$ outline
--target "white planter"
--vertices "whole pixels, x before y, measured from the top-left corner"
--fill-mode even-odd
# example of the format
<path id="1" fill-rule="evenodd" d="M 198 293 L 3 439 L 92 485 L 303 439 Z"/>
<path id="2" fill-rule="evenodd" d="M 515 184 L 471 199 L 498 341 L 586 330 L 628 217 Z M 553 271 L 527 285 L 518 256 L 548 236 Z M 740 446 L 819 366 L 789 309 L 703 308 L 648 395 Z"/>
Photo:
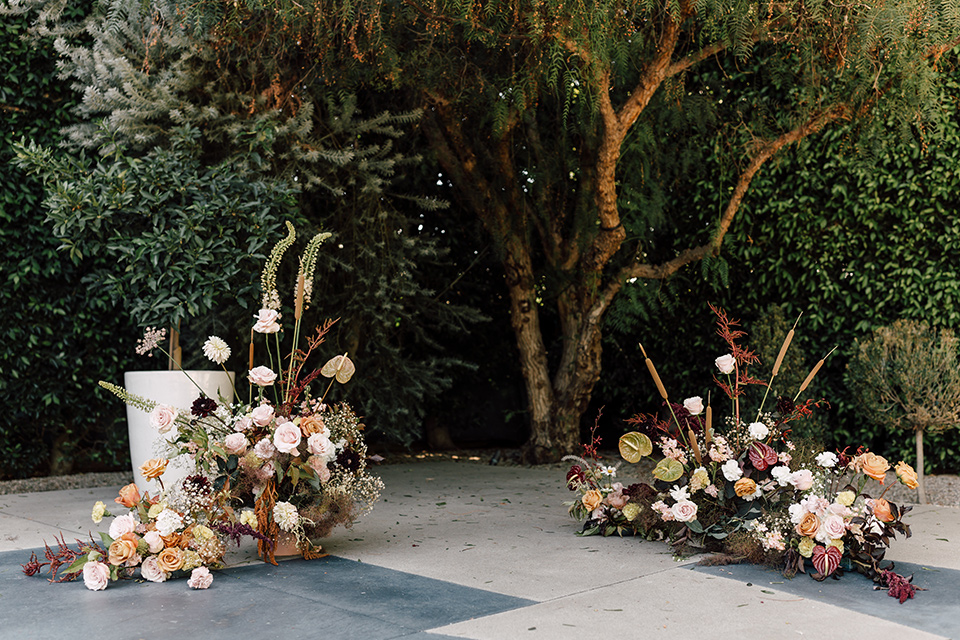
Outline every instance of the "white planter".
<path id="1" fill-rule="evenodd" d="M 189 415 L 192 404 L 201 394 L 183 371 L 131 371 L 124 374 L 124 387 L 128 392 L 180 410 L 182 414 Z M 147 460 L 157 457 L 163 450 L 163 440 L 176 438 L 174 430 L 162 435 L 150 425 L 149 413 L 127 404 L 127 414 L 132 468 L 136 484 L 141 492 L 149 491 L 155 495 L 159 490 L 159 482 L 146 480 L 139 472 L 139 467 Z M 222 371 L 197 371 L 186 371 L 208 397 L 218 401 L 221 396 L 229 402 L 233 401 L 233 373 L 228 374 Z M 194 472 L 192 465 L 181 456 L 171 460 L 162 478 L 164 486 L 168 488 L 181 479 Z"/>

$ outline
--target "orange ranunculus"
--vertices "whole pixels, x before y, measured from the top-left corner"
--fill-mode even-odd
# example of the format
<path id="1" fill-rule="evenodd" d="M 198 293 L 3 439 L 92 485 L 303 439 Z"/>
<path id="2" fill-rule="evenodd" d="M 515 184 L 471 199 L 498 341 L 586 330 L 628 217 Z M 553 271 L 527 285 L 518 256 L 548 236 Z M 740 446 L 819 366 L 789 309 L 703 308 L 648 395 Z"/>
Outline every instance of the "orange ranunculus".
<path id="1" fill-rule="evenodd" d="M 132 559 L 137 556 L 137 541 L 121 538 L 116 540 L 109 546 L 108 555 L 108 562 L 113 565 L 123 565 Z"/>
<path id="2" fill-rule="evenodd" d="M 313 415 L 303 418 L 298 426 L 305 437 L 326 431 L 329 436 L 329 432 L 326 428 L 323 420 L 318 416 Z"/>
<path id="3" fill-rule="evenodd" d="M 882 484 L 884 481 L 886 472 L 889 470 L 890 466 L 886 459 L 871 452 L 867 452 L 859 456 L 859 468 L 868 476 L 878 481 Z"/>
<path id="4" fill-rule="evenodd" d="M 119 490 L 119 497 L 115 498 L 115 502 L 129 508 L 137 505 L 140 501 L 141 497 L 138 489 L 135 483 L 130 483 Z"/>
<path id="5" fill-rule="evenodd" d="M 166 536 L 161 536 L 162 541 L 163 540 L 165 547 L 170 548 L 177 547 L 181 546 L 182 534 L 174 532 Z"/>
<path id="6" fill-rule="evenodd" d="M 171 572 L 178 570 L 184 565 L 184 557 L 182 549 L 178 547 L 167 547 L 157 555 L 157 564 L 162 571 Z"/>
<path id="7" fill-rule="evenodd" d="M 800 536 L 814 537 L 819 529 L 820 525 L 819 518 L 813 513 L 805 513 L 795 528 L 795 529 Z"/>
<path id="8" fill-rule="evenodd" d="M 741 478 L 735 482 L 734 487 L 735 492 L 738 497 L 743 497 L 755 494 L 757 486 L 755 481 L 749 478 Z"/>
<path id="9" fill-rule="evenodd" d="M 581 500 L 584 506 L 590 511 L 592 511 L 599 507 L 602 502 L 603 498 L 602 494 L 597 490 L 589 490 L 582 496 Z"/>
<path id="10" fill-rule="evenodd" d="M 904 485 L 911 489 L 916 489 L 918 486 L 918 477 L 916 472 L 913 467 L 900 460 L 895 468 L 896 475 Z"/>
<path id="11" fill-rule="evenodd" d="M 159 458 L 147 460 L 143 465 L 141 465 L 139 470 L 144 477 L 149 480 L 155 479 L 163 474 L 169 461 L 167 459 Z"/>
<path id="12" fill-rule="evenodd" d="M 875 517 L 882 522 L 893 522 L 895 519 L 891 511 L 891 507 L 887 500 L 881 498 L 872 501 L 872 510 Z"/>

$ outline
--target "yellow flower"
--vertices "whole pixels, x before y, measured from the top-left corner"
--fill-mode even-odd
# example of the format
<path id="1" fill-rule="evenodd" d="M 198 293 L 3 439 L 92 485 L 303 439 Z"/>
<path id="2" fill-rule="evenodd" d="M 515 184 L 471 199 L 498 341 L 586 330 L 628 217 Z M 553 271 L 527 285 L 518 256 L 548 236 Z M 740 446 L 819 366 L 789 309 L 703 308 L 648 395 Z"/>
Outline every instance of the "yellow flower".
<path id="1" fill-rule="evenodd" d="M 105 505 L 102 501 L 97 501 L 94 506 L 92 512 L 92 518 L 93 522 L 99 524 L 102 520 L 106 512 Z"/>
<path id="2" fill-rule="evenodd" d="M 213 536 L 213 532 L 207 526 L 200 524 L 196 524 L 193 529 L 193 535 L 195 539 L 202 540 L 210 540 Z"/>
<path id="3" fill-rule="evenodd" d="M 160 477 L 164 472 L 169 461 L 167 459 L 159 458 L 154 458 L 146 461 L 139 469 L 145 479 L 150 480 Z"/>
<path id="4" fill-rule="evenodd" d="M 856 494 L 852 491 L 846 490 L 848 491 L 843 491 L 837 494 L 836 498 L 836 502 L 841 505 L 846 507 L 850 507 L 854 502 L 856 498 Z"/>
<path id="5" fill-rule="evenodd" d="M 837 539 L 832 539 L 827 542 L 826 546 L 830 547 L 831 546 L 835 547 L 839 550 L 842 555 L 844 551 L 844 543 L 842 538 Z"/>
<path id="6" fill-rule="evenodd" d="M 705 487 L 710 484 L 710 480 L 708 472 L 703 467 L 699 467 L 692 475 L 689 482 L 689 487 L 691 492 L 695 492 Z"/>
<path id="7" fill-rule="evenodd" d="M 813 538 L 805 536 L 801 538 L 801 539 L 798 545 L 798 553 L 805 558 L 809 558 L 812 556 L 813 550 L 816 544 Z"/>
<path id="8" fill-rule="evenodd" d="M 200 566 L 203 564 L 201 557 L 196 551 L 189 549 L 183 550 L 183 564 L 181 570 L 188 571 Z"/>
<path id="9" fill-rule="evenodd" d="M 622 512 L 628 521 L 633 521 L 639 514 L 641 510 L 641 506 L 636 503 L 629 503 L 623 507 Z"/>
<path id="10" fill-rule="evenodd" d="M 916 489 L 918 486 L 918 477 L 914 468 L 902 461 L 901 461 L 896 464 L 895 471 L 897 476 L 904 485 L 911 489 Z"/>
<path id="11" fill-rule="evenodd" d="M 152 519 L 156 519 L 159 515 L 166 507 L 166 502 L 162 502 L 151 505 L 148 511 L 148 518 Z"/>
<path id="12" fill-rule="evenodd" d="M 257 531 L 258 524 L 258 520 L 254 511 L 246 510 L 241 513 L 240 519 L 240 523 L 248 526 Z"/>

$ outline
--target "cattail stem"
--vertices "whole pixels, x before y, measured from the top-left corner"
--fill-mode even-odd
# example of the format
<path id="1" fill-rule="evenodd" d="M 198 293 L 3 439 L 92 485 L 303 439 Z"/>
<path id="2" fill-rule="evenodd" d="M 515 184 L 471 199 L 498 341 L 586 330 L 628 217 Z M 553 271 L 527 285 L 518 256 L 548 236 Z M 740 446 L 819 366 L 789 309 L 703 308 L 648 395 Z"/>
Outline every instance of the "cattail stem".
<path id="1" fill-rule="evenodd" d="M 701 452 L 698 445 L 695 435 L 692 429 L 688 429 L 688 435 L 691 447 L 698 465 L 702 465 L 702 459 Z"/>
<path id="2" fill-rule="evenodd" d="M 645 363 L 657 387 L 658 391 L 665 402 L 678 428 L 678 439 L 683 442 L 684 436 L 683 428 L 678 419 L 669 400 L 668 395 L 652 361 L 647 355 L 641 344 L 638 344 L 645 359 Z"/>
<path id="3" fill-rule="evenodd" d="M 302 315 L 304 298 L 305 278 L 304 274 L 300 273 L 298 277 L 295 299 L 295 320 L 299 321 Z"/>
<path id="4" fill-rule="evenodd" d="M 705 442 L 708 446 L 712 441 L 713 437 L 712 426 L 712 408 L 709 402 L 709 394 L 708 396 L 708 404 L 706 408 L 705 425 Z"/>
<path id="5" fill-rule="evenodd" d="M 804 380 L 801 385 L 794 399 L 795 402 L 799 396 L 809 385 L 828 357 L 836 350 L 837 346 L 835 346 L 820 360 L 817 363 Z"/>

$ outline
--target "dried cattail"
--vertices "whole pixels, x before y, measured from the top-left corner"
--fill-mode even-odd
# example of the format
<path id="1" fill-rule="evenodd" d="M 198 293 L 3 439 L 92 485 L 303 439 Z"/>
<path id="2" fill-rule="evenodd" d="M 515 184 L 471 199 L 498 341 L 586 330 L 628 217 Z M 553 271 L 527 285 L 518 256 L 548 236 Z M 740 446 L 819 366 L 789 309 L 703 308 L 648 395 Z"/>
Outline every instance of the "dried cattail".
<path id="1" fill-rule="evenodd" d="M 795 332 L 792 328 L 787 334 L 776 359 L 772 372 L 771 377 L 772 378 L 776 376 L 780 368 L 786 352 L 793 337 Z"/>
<path id="2" fill-rule="evenodd" d="M 294 316 L 297 321 L 302 317 L 304 297 L 305 281 L 305 275 L 301 272 L 298 277 L 295 300 L 295 311 Z"/>
<path id="3" fill-rule="evenodd" d="M 820 360 L 818 362 L 803 381 L 795 398 L 799 396 L 808 386 L 823 365 L 826 359 L 837 347 L 834 348 Z"/>
<path id="4" fill-rule="evenodd" d="M 251 336 L 249 348 L 249 363 L 248 370 L 252 370 L 254 367 L 254 331 L 255 330 L 251 329 Z"/>
<path id="5" fill-rule="evenodd" d="M 652 361 L 646 354 L 641 343 L 640 346 L 641 351 L 645 358 L 645 363 L 654 381 L 661 396 L 664 400 L 668 400 L 668 395 Z"/>
<path id="6" fill-rule="evenodd" d="M 709 404 L 706 408 L 705 425 L 705 440 L 706 444 L 710 444 L 713 438 L 712 421 L 712 408 Z"/>
<path id="7" fill-rule="evenodd" d="M 702 464 L 702 458 L 700 449 L 697 442 L 695 434 L 692 429 L 688 429 L 688 434 L 690 445 L 693 450 L 694 456 L 696 460 L 698 465 Z"/>

